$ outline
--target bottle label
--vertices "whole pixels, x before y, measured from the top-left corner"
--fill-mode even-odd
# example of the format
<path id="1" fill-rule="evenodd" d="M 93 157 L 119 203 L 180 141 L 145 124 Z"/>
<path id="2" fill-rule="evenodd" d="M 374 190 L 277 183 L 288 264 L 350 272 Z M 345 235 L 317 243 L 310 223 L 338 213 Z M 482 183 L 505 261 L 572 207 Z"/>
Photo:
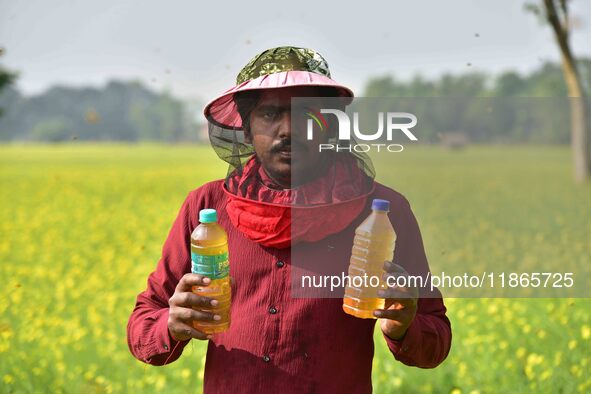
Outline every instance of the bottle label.
<path id="1" fill-rule="evenodd" d="M 229 273 L 229 268 L 228 253 L 226 253 L 215 255 L 202 255 L 191 252 L 192 264 L 192 273 L 204 275 L 212 279 L 220 279 L 226 277 Z"/>

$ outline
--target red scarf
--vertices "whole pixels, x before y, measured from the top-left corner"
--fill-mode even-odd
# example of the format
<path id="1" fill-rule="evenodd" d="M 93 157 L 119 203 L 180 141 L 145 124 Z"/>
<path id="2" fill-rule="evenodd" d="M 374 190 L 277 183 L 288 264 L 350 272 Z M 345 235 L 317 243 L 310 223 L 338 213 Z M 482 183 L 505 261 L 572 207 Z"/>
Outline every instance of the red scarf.
<path id="1" fill-rule="evenodd" d="M 341 155 L 342 160 L 336 160 L 327 173 L 313 181 L 294 189 L 283 189 L 273 188 L 274 184 L 254 155 L 245 165 L 241 174 L 232 174 L 223 187 L 228 199 L 226 208 L 230 219 L 234 226 L 252 240 L 266 247 L 285 248 L 302 241 L 315 242 L 345 229 L 362 211 L 365 206 L 367 198 L 374 190 L 374 183 L 358 167 L 353 157 Z"/>

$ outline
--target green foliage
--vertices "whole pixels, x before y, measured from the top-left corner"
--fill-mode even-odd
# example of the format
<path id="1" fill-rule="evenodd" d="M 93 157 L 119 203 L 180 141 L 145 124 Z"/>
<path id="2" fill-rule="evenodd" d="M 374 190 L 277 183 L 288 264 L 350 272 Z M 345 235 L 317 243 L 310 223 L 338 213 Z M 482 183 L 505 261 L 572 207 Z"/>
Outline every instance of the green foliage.
<path id="1" fill-rule="evenodd" d="M 169 95 L 165 94 L 160 96 L 156 101 L 146 105 L 140 105 L 137 103 L 132 103 L 130 114 L 130 118 L 137 127 L 141 131 L 142 139 L 170 141 L 177 141 L 183 139 L 183 110 L 181 106 L 177 104 L 176 100 Z"/>
<path id="2" fill-rule="evenodd" d="M 32 139 L 41 141 L 54 142 L 62 141 L 70 139 L 69 131 L 72 127 L 68 119 L 63 117 L 59 118 L 48 119 L 36 124 L 31 133 Z"/>
<path id="3" fill-rule="evenodd" d="M 463 132 L 475 143 L 505 142 L 562 144 L 569 142 L 568 113 L 549 111 L 543 104 L 527 113 L 499 100 L 495 104 L 496 117 L 483 114 L 482 103 L 473 99 L 478 97 L 519 98 L 566 98 L 567 93 L 561 68 L 558 64 L 547 62 L 527 75 L 508 71 L 493 77 L 477 71 L 458 75 L 446 74 L 437 79 L 429 80 L 418 75 L 408 81 L 401 81 L 390 75 L 384 75 L 371 78 L 360 96 L 398 98 L 446 98 L 447 103 L 416 100 L 413 110 L 420 114 L 421 142 L 439 142 L 438 132 Z M 0 107 L 8 109 L 0 121 L 0 141 L 25 140 L 55 141 L 76 139 L 80 140 L 163 141 L 194 141 L 199 139 L 194 113 L 202 109 L 202 105 L 193 109 L 170 94 L 153 92 L 138 82 L 112 81 L 102 88 L 53 87 L 43 94 L 32 97 L 24 97 L 15 89 L 10 87 L 0 94 Z M 583 84 L 588 88 L 591 82 L 591 58 L 579 61 Z M 64 131 L 56 134 L 55 119 L 64 119 Z M 383 107 L 384 112 L 393 109 Z M 43 135 L 45 131 L 52 135 Z"/>
<path id="4" fill-rule="evenodd" d="M 486 97 L 494 96 L 511 97 L 567 97 L 567 92 L 562 71 L 560 65 L 552 62 L 544 62 L 539 68 L 526 75 L 522 75 L 512 70 L 506 71 L 495 76 L 487 75 L 480 72 L 470 72 L 458 75 L 445 74 L 439 79 L 428 81 L 417 75 L 408 82 L 398 81 L 391 75 L 384 75 L 370 78 L 361 96 L 370 97 Z M 584 84 L 589 85 L 591 81 L 591 59 L 581 59 L 578 63 Z"/>
<path id="5" fill-rule="evenodd" d="M 492 77 L 476 72 L 467 73 L 462 75 L 444 75 L 437 80 L 427 81 L 418 76 L 407 82 L 398 81 L 392 76 L 381 76 L 371 79 L 367 84 L 364 97 L 410 98 L 424 98 L 420 100 L 399 100 L 405 111 L 414 113 L 420 120 L 420 141 L 434 143 L 439 142 L 439 132 L 460 132 L 466 135 L 470 141 L 482 143 L 521 143 L 566 144 L 570 141 L 569 126 L 570 122 L 569 101 L 561 66 L 547 61 L 538 69 L 525 76 L 511 70 Z M 584 59 L 579 62 L 584 87 L 591 83 L 591 59 Z M 384 100 L 385 106 L 373 105 L 381 111 L 392 111 L 392 100 Z"/>
<path id="6" fill-rule="evenodd" d="M 16 78 L 17 74 L 8 71 L 2 67 L 0 67 L 0 91 L 1 91 L 6 87 L 13 83 Z"/>
<path id="7" fill-rule="evenodd" d="M 179 100 L 166 93 L 156 93 L 144 87 L 138 82 L 126 82 L 112 81 L 102 88 L 89 88 L 53 87 L 41 95 L 23 98 L 13 94 L 9 97 L 0 97 L 0 103 L 5 100 L 10 108 L 5 119 L 0 119 L 0 140 L 30 140 L 53 141 L 74 139 L 85 140 L 121 140 L 126 141 L 149 140 L 178 141 L 190 139 L 195 140 L 195 131 L 186 120 L 184 104 Z M 57 118 L 65 120 L 63 133 L 55 134 L 55 129 L 47 128 L 47 123 Z M 44 131 L 54 133 L 50 135 L 43 135 Z"/>
<path id="8" fill-rule="evenodd" d="M 0 97 L 1 97 L 2 93 L 5 89 L 12 85 L 16 79 L 18 75 L 19 74 L 9 71 L 0 65 Z M 1 107 L 0 108 L 0 116 L 2 116 L 5 110 Z M 1 98 L 0 99 L 0 104 L 2 104 L 2 102 Z M 0 54 L 1 56 L 1 51 Z"/>

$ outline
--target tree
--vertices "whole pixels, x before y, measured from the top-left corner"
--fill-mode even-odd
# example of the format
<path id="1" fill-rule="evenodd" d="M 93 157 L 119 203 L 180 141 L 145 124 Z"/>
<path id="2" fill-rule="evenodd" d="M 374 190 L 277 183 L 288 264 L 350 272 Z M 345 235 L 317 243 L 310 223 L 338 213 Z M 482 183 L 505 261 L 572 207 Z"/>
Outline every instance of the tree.
<path id="1" fill-rule="evenodd" d="M 0 66 L 0 95 L 4 89 L 8 87 L 16 80 L 17 74 L 9 71 Z M 0 46 L 0 56 L 3 55 L 4 51 Z M 0 108 L 0 117 L 3 113 L 3 110 L 4 109 Z"/>
<path id="2" fill-rule="evenodd" d="M 561 52 L 562 68 L 570 100 L 571 124 L 571 148 L 573 156 L 575 182 L 581 183 L 589 178 L 590 167 L 588 147 L 586 99 L 576 60 L 569 42 L 569 38 L 571 31 L 571 22 L 567 0 L 542 0 L 544 18 L 553 30 L 555 38 Z M 536 14 L 541 15 L 540 7 L 528 3 L 527 8 Z"/>
<path id="3" fill-rule="evenodd" d="M 70 132 L 72 126 L 67 118 L 57 117 L 56 118 L 45 120 L 35 125 L 31 133 L 32 139 L 37 141 L 54 142 L 59 142 L 69 140 L 72 136 Z"/>

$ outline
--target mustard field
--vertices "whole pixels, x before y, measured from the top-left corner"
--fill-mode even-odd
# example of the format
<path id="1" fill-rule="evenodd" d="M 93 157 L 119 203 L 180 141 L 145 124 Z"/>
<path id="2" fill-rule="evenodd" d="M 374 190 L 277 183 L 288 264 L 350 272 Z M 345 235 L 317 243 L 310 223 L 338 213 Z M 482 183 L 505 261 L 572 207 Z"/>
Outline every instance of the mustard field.
<path id="1" fill-rule="evenodd" d="M 137 294 L 145 288 L 147 276 L 154 269 L 170 227 L 187 193 L 205 182 L 225 176 L 228 167 L 206 146 L 94 144 L 0 146 L 0 393 L 184 393 L 201 391 L 206 342 L 193 340 L 179 360 L 163 368 L 146 365 L 133 358 L 126 343 L 126 325 Z M 496 262 L 507 269 L 526 260 L 531 268 L 550 260 L 575 262 L 582 267 L 591 267 L 591 185 L 575 186 L 571 181 L 570 156 L 566 147 L 470 147 L 456 153 L 436 147 L 407 148 L 387 163 L 376 160 L 379 179 L 407 196 L 420 225 L 432 270 L 443 270 L 446 264 Z M 373 376 L 375 393 L 424 393 L 591 392 L 591 299 L 445 298 L 453 331 L 452 351 L 446 361 L 436 369 L 424 370 L 405 366 L 394 359 L 377 330 Z"/>

